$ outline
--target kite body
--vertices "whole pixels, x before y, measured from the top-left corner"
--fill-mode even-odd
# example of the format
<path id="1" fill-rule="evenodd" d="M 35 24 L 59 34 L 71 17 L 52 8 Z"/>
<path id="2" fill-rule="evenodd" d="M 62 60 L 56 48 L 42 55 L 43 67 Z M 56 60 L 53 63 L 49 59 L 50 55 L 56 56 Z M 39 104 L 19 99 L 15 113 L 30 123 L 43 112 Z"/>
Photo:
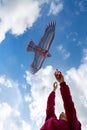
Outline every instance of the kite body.
<path id="1" fill-rule="evenodd" d="M 33 61 L 31 65 L 31 70 L 32 74 L 34 74 L 41 68 L 44 61 L 46 57 L 51 57 L 51 54 L 49 53 L 49 49 L 52 42 L 54 38 L 55 32 L 55 28 L 56 22 L 55 21 L 51 21 L 47 26 L 46 28 L 43 36 L 38 44 L 39 45 L 35 45 L 33 41 L 32 40 L 28 43 L 27 48 L 27 52 L 31 52 L 31 51 L 35 53 L 35 55 Z"/>

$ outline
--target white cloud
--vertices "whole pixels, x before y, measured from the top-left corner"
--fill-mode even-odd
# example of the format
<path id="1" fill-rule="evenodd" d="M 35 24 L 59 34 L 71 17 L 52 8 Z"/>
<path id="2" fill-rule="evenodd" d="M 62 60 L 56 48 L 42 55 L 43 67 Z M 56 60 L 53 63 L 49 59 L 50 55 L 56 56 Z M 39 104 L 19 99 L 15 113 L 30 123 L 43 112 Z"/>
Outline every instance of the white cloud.
<path id="1" fill-rule="evenodd" d="M 13 35 L 18 35 L 23 34 L 26 30 L 27 28 L 31 28 L 34 23 L 41 15 L 41 11 L 42 7 L 41 5 L 46 4 L 44 3 L 49 4 L 51 3 L 51 7 L 49 13 L 50 14 L 54 14 L 54 15 L 58 13 L 62 10 L 63 6 L 62 2 L 58 2 L 57 6 L 54 1 L 53 3 L 54 0 L 50 1 L 51 0 L 41 0 L 43 1 L 37 0 L 14 0 L 16 1 L 12 0 L 4 0 L 4 1 L 2 0 L 0 3 L 0 44 L 5 38 L 6 33 L 10 31 Z"/>
<path id="2" fill-rule="evenodd" d="M 1 85 L 9 88 L 10 87 L 14 86 L 14 82 L 10 79 L 6 79 L 8 78 L 4 75 L 5 76 L 0 76 L 0 87 Z M 17 82 L 15 85 L 17 86 Z"/>
<path id="3" fill-rule="evenodd" d="M 46 106 L 47 98 L 49 94 L 52 90 L 53 88 L 53 84 L 55 80 L 54 74 L 54 70 L 53 70 L 52 66 L 47 66 L 47 67 L 43 69 L 43 68 L 40 70 L 34 75 L 33 75 L 29 72 L 27 70 L 26 75 L 26 79 L 27 83 L 31 86 L 31 92 L 32 102 L 29 104 L 30 114 L 32 121 L 36 123 L 36 125 L 40 128 L 41 125 L 45 118 L 46 112 L 45 114 Z M 56 110 L 57 116 L 58 116 L 60 112 L 64 110 L 63 107 L 61 96 L 59 92 L 59 87 L 58 89 L 56 99 Z"/>
<path id="4" fill-rule="evenodd" d="M 0 89 L 1 87 L 0 96 L 0 130 L 26 130 L 24 129 L 29 130 L 31 130 L 31 128 L 30 124 L 25 121 L 25 120 L 21 118 L 21 115 L 20 106 L 23 107 L 23 103 L 21 95 L 19 89 L 19 84 L 12 80 L 8 78 L 6 77 L 8 76 L 3 75 L 5 76 L 0 76 Z M 22 114 L 23 116 L 23 113 Z"/>
<path id="5" fill-rule="evenodd" d="M 0 105 L 0 122 L 3 121 L 5 121 L 6 117 L 8 117 L 10 112 L 11 112 L 11 108 L 7 103 L 3 103 L 1 104 Z"/>
<path id="6" fill-rule="evenodd" d="M 37 0 L 40 4 L 41 5 L 45 3 L 49 4 L 50 0 Z M 53 0 L 51 0 L 51 1 L 52 1 Z"/>
<path id="7" fill-rule="evenodd" d="M 38 1 L 31 0 L 27 1 L 29 0 L 15 0 L 17 1 L 11 0 L 7 0 L 9 1 L 3 1 L 3 3 L 0 7 L 0 20 L 1 18 L 0 25 L 0 43 L 3 39 L 4 41 L 5 35 L 8 31 L 11 31 L 12 34 L 19 35 L 23 33 L 24 33 L 24 31 L 28 28 L 30 28 L 40 15 L 40 9 Z"/>
<path id="8" fill-rule="evenodd" d="M 52 77 L 53 73 L 53 70 L 51 66 L 46 67 L 45 69 L 41 69 L 39 72 L 34 75 L 30 74 L 32 73 L 26 72 L 26 79 L 28 84 L 32 86 L 31 88 L 31 92 L 32 100 L 31 104 L 29 104 L 30 113 L 31 115 L 31 119 L 34 121 L 36 121 L 36 123 L 39 127 L 40 123 L 41 125 L 42 119 L 45 115 L 46 102 L 47 96 L 49 92 L 52 88 L 53 81 L 54 77 Z"/>
<path id="9" fill-rule="evenodd" d="M 8 104 L 4 102 L 5 103 L 0 104 L 0 130 L 7 130 L 5 129 L 9 130 L 7 129 L 12 130 L 26 130 L 24 129 L 28 130 L 32 130 L 31 129 L 30 125 L 25 122 L 25 121 L 20 118 L 20 114 L 17 110 L 13 108 Z"/>
<path id="10" fill-rule="evenodd" d="M 22 99 L 19 89 L 19 84 L 15 81 L 14 81 L 11 79 L 10 79 L 5 75 L 1 76 L 0 77 L 0 102 L 3 103 L 4 102 L 8 102 L 11 106 L 15 106 L 17 109 L 19 105 L 22 101 Z"/>
<path id="11" fill-rule="evenodd" d="M 50 9 L 48 15 L 52 14 L 55 15 L 59 13 L 63 10 L 63 5 L 62 1 L 57 0 L 59 1 L 57 2 L 58 1 L 54 2 L 56 1 L 52 2 L 51 3 Z"/>
<path id="12" fill-rule="evenodd" d="M 31 120 L 32 118 L 33 122 L 35 121 L 38 126 L 41 127 L 41 125 L 44 121 L 45 117 L 45 113 L 47 97 L 51 91 L 52 89 L 52 85 L 55 80 L 53 75 L 54 71 L 52 67 L 53 66 L 47 66 L 46 68 L 42 69 L 37 73 L 34 75 L 33 75 L 28 72 L 26 72 L 26 79 L 28 84 L 31 85 L 31 92 L 32 100 L 33 100 L 29 106 L 30 111 L 31 115 Z M 86 117 L 87 113 L 87 93 L 86 89 L 87 85 L 87 60 L 83 60 L 83 62 L 77 69 L 73 67 L 67 71 L 65 76 L 64 76 L 67 83 L 70 87 L 71 92 L 73 100 L 74 100 L 75 105 L 77 112 L 78 117 L 81 122 L 82 126 L 82 129 L 86 130 L 87 128 L 87 121 Z M 61 97 L 59 89 L 59 87 L 56 93 L 56 111 L 57 117 L 62 110 L 63 112 L 63 106 Z M 87 59 L 87 52 L 85 49 L 84 54 L 85 57 L 82 59 Z M 40 122 L 37 121 L 39 120 Z"/>
<path id="13" fill-rule="evenodd" d="M 32 100 L 32 99 L 29 95 L 28 93 L 27 96 L 26 94 L 24 98 L 26 102 L 31 102 Z"/>
<path id="14" fill-rule="evenodd" d="M 74 101 L 76 106 L 78 115 L 80 120 L 81 120 L 82 126 L 83 129 L 86 130 L 87 128 L 86 124 L 87 126 L 86 114 L 87 116 L 87 93 L 86 89 L 87 85 L 87 49 L 84 53 L 84 56 L 82 62 L 83 60 L 82 64 L 77 68 L 79 69 L 73 68 L 72 67 L 69 71 L 68 69 L 66 77 L 68 83 L 70 86 L 73 96 Z"/>
<path id="15" fill-rule="evenodd" d="M 66 59 L 70 57 L 70 53 L 64 48 L 62 44 L 60 44 L 57 48 L 60 53 L 63 57 L 63 59 Z"/>

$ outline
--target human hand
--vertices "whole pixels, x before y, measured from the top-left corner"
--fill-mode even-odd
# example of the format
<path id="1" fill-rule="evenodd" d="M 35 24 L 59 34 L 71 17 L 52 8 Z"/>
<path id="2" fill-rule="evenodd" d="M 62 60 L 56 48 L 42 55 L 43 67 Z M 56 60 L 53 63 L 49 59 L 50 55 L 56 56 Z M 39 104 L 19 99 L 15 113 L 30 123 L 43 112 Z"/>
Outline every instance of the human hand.
<path id="1" fill-rule="evenodd" d="M 53 87 L 53 91 L 55 91 L 56 90 L 58 85 L 57 82 L 54 82 Z"/>
<path id="2" fill-rule="evenodd" d="M 60 71 L 59 72 L 57 68 L 54 74 L 55 77 L 59 83 L 60 83 L 64 82 L 64 78 L 61 72 Z"/>

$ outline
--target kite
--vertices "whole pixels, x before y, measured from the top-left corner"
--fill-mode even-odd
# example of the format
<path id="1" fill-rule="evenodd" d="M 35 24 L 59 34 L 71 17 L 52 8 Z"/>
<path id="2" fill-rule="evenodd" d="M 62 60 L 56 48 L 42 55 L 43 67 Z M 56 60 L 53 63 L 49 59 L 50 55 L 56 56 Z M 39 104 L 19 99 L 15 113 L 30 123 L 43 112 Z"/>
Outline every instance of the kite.
<path id="1" fill-rule="evenodd" d="M 55 31 L 56 21 L 53 21 L 49 22 L 45 30 L 44 34 L 40 40 L 38 44 L 39 45 L 35 45 L 33 41 L 31 39 L 29 42 L 26 49 L 28 53 L 29 52 L 34 52 L 35 53 L 34 58 L 30 67 L 30 70 L 32 74 L 34 74 L 39 70 L 40 70 L 45 59 L 45 58 L 50 57 L 51 57 L 51 54 L 49 53 L 49 49 L 53 40 L 55 35 Z"/>

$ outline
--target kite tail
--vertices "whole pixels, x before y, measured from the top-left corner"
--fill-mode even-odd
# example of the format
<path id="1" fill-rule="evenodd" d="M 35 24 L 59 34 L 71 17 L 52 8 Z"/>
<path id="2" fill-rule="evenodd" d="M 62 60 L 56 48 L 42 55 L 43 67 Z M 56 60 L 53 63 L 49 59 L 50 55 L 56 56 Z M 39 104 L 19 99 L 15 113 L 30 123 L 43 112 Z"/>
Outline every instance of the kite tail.
<path id="1" fill-rule="evenodd" d="M 32 40 L 30 41 L 29 42 L 27 46 L 27 49 L 25 50 L 30 51 L 34 51 L 36 46 L 35 45 L 33 41 Z"/>

